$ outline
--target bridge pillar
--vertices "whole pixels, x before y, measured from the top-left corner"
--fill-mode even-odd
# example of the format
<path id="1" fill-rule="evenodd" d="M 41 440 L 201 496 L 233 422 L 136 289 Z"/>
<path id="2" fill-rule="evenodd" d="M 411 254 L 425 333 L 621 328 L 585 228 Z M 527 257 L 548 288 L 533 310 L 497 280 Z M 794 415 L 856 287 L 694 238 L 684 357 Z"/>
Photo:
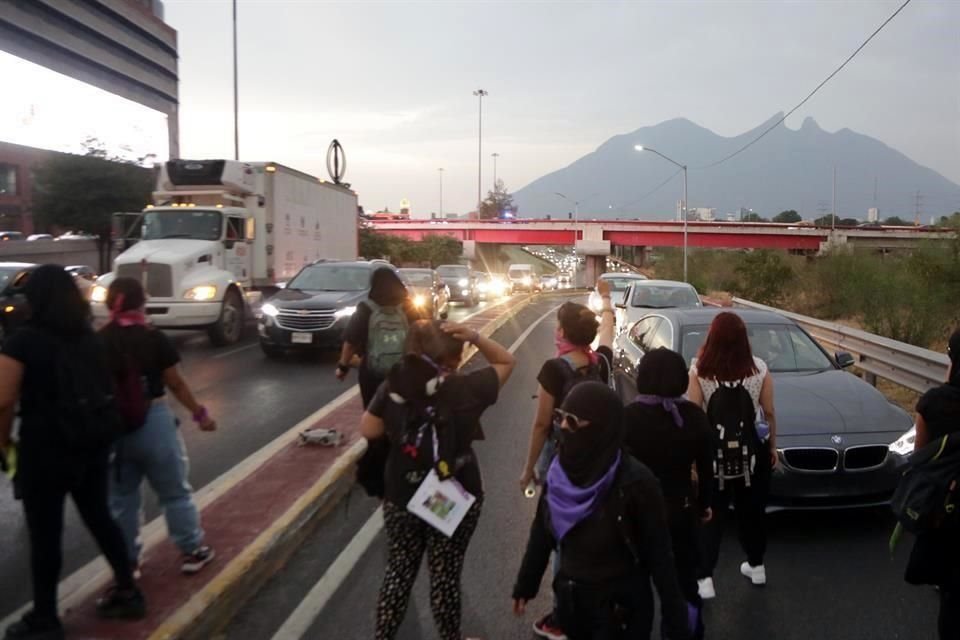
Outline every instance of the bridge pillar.
<path id="1" fill-rule="evenodd" d="M 606 256 L 593 255 L 585 256 L 585 269 L 581 275 L 579 284 L 588 288 L 592 288 L 598 279 L 600 275 L 604 273 L 606 269 Z"/>

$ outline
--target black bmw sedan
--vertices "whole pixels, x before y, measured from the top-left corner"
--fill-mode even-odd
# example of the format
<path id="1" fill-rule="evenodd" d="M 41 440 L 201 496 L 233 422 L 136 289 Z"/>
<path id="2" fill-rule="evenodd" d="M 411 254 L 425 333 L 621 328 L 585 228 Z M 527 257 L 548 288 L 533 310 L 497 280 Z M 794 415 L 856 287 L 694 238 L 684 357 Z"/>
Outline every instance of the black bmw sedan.
<path id="1" fill-rule="evenodd" d="M 736 309 L 746 324 L 753 353 L 767 363 L 774 381 L 779 463 L 771 481 L 771 508 L 821 508 L 877 505 L 887 502 L 900 477 L 900 470 L 913 446 L 906 446 L 912 424 L 910 416 L 857 376 L 842 370 L 854 363 L 851 354 L 830 355 L 793 321 L 772 312 Z M 635 395 L 635 369 L 645 352 L 663 346 L 682 354 L 689 365 L 694 360 L 715 315 L 724 309 L 666 309 L 648 313 L 630 325 L 614 341 L 616 383 L 623 400 L 630 403 Z"/>

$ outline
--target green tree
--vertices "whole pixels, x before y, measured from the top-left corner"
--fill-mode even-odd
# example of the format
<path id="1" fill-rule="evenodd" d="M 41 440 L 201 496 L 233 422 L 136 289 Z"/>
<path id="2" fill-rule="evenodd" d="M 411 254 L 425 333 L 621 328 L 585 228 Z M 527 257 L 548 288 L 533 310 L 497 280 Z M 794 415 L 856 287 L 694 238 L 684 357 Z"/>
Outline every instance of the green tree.
<path id="1" fill-rule="evenodd" d="M 768 222 L 769 220 L 760 216 L 758 213 L 751 212 L 745 213 L 742 217 L 742 222 L 757 223 Z"/>
<path id="2" fill-rule="evenodd" d="M 857 226 L 861 223 L 858 219 L 852 218 L 843 218 L 837 221 L 838 226 L 845 226 L 850 227 Z"/>
<path id="3" fill-rule="evenodd" d="M 457 263 L 462 255 L 462 243 L 457 239 L 437 234 L 431 234 L 416 242 L 404 238 L 378 232 L 369 228 L 360 228 L 359 233 L 359 254 L 366 259 L 386 259 L 396 264 L 411 264 L 437 266 L 441 264 Z"/>
<path id="4" fill-rule="evenodd" d="M 102 269 L 107 267 L 113 212 L 140 211 L 149 203 L 154 180 L 150 170 L 131 162 L 109 157 L 96 139 L 87 139 L 87 155 L 55 154 L 34 170 L 33 206 L 35 218 L 41 228 L 49 230 L 55 227 L 67 230 L 88 232 L 97 236 Z"/>
<path id="5" fill-rule="evenodd" d="M 840 218 L 832 214 L 828 214 L 817 218 L 814 221 L 814 225 L 822 227 L 829 227 L 835 224 L 840 225 Z"/>
<path id="6" fill-rule="evenodd" d="M 903 219 L 898 216 L 893 216 L 885 219 L 883 224 L 887 226 L 911 226 L 913 224 Z"/>
<path id="7" fill-rule="evenodd" d="M 781 300 L 793 278 L 793 271 L 781 252 L 768 250 L 759 250 L 745 254 L 735 270 L 738 279 L 737 284 L 737 292 L 746 299 L 763 304 L 773 305 Z"/>
<path id="8" fill-rule="evenodd" d="M 442 264 L 457 264 L 463 253 L 463 249 L 462 242 L 454 238 L 448 236 L 436 234 L 430 234 L 425 237 L 416 245 L 422 257 L 424 262 L 429 262 L 432 269 Z"/>
<path id="9" fill-rule="evenodd" d="M 488 192 L 488 196 L 484 199 L 480 206 L 479 215 L 480 219 L 494 219 L 502 217 L 506 212 L 517 213 L 517 209 L 513 201 L 513 196 L 507 190 L 503 180 L 498 179 L 494 185 L 494 189 Z"/>
<path id="10" fill-rule="evenodd" d="M 795 223 L 799 222 L 803 219 L 798 212 L 794 210 L 785 210 L 773 217 L 772 222 L 779 223 Z"/>

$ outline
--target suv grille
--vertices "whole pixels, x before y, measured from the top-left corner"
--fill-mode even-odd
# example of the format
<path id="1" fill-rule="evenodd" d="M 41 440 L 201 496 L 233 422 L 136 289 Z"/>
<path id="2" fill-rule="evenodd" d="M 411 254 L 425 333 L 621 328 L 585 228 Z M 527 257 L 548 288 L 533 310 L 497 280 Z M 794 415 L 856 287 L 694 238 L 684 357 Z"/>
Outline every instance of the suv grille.
<path id="1" fill-rule="evenodd" d="M 335 321 L 334 314 L 336 310 L 332 309 L 324 310 L 305 310 L 279 309 L 276 319 L 277 325 L 284 329 L 295 331 L 317 331 L 329 328 L 333 325 Z"/>
<path id="2" fill-rule="evenodd" d="M 836 450 L 827 448 L 795 448 L 783 450 L 785 462 L 792 468 L 803 471 L 824 472 L 834 471 L 838 467 L 839 455 Z"/>
<path id="3" fill-rule="evenodd" d="M 165 298 L 173 298 L 172 271 L 170 264 L 148 263 L 144 266 L 137 263 L 121 264 L 117 266 L 117 277 L 130 277 L 141 281 L 144 276 L 146 277 L 146 286 L 147 294 L 152 297 Z"/>
<path id="4" fill-rule="evenodd" d="M 844 453 L 844 468 L 850 470 L 861 470 L 882 466 L 886 460 L 889 450 L 887 445 L 868 445 L 848 448 Z"/>

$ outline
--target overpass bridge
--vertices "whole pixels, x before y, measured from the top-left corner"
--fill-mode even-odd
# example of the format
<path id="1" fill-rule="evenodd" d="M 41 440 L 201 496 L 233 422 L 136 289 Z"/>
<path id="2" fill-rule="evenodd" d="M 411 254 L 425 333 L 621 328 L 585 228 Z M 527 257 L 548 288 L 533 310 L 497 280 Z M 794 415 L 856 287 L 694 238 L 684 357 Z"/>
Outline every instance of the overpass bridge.
<path id="1" fill-rule="evenodd" d="M 516 219 L 512 220 L 408 220 L 374 221 L 369 224 L 378 231 L 418 241 L 429 235 L 444 235 L 463 241 L 466 255 L 490 265 L 499 265 L 499 245 L 575 245 L 579 254 L 597 258 L 614 253 L 621 254 L 638 266 L 643 266 L 650 249 L 660 247 L 683 247 L 684 226 L 681 221 L 597 220 L 581 221 L 541 219 Z M 751 249 L 774 249 L 802 253 L 818 253 L 831 248 L 848 247 L 880 251 L 914 248 L 924 240 L 949 239 L 952 233 L 924 227 L 820 227 L 808 225 L 768 223 L 712 222 L 688 222 L 688 246 L 704 248 Z M 617 248 L 631 248 L 635 250 L 623 251 Z"/>

